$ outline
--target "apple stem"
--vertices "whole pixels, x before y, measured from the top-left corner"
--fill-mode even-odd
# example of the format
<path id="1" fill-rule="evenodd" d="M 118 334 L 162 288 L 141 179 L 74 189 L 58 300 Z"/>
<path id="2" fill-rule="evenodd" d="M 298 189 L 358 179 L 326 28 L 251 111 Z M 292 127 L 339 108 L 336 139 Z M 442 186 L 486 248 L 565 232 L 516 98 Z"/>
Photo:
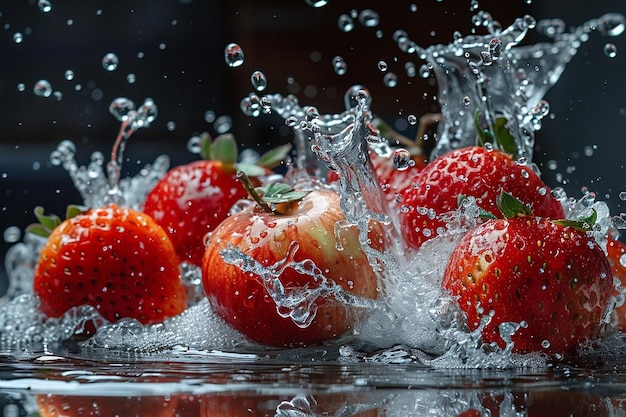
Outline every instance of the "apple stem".
<path id="1" fill-rule="evenodd" d="M 269 204 L 265 201 L 263 199 L 256 190 L 256 189 L 250 180 L 249 176 L 243 171 L 237 171 L 237 177 L 241 182 L 243 186 L 249 194 L 255 201 L 264 210 L 269 213 L 274 213 L 274 211 Z"/>

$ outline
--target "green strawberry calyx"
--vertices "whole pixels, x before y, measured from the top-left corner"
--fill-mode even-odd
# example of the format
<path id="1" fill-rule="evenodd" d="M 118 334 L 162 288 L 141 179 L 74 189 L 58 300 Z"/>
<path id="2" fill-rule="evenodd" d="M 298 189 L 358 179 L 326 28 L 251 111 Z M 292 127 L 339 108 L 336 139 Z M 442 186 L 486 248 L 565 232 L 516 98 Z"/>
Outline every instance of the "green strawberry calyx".
<path id="1" fill-rule="evenodd" d="M 508 119 L 502 116 L 496 117 L 491 127 L 482 115 L 481 111 L 477 108 L 474 118 L 474 122 L 477 133 L 477 145 L 484 147 L 489 143 L 496 149 L 498 149 L 510 155 L 513 159 L 517 159 L 518 155 L 518 148 L 515 139 L 507 126 L 508 122 Z"/>
<path id="2" fill-rule="evenodd" d="M 44 208 L 40 206 L 36 206 L 33 211 L 34 214 L 37 219 L 38 223 L 34 223 L 26 227 L 25 232 L 45 238 L 49 237 L 52 232 L 62 221 L 60 217 L 54 214 L 45 214 Z M 77 205 L 69 205 L 67 206 L 65 219 L 70 219 L 84 212 L 87 208 Z"/>
<path id="3" fill-rule="evenodd" d="M 272 214 L 286 214 L 289 204 L 300 200 L 308 194 L 308 191 L 298 191 L 289 185 L 284 183 L 272 183 L 266 186 L 254 187 L 247 173 L 243 171 L 238 171 L 237 176 L 252 199 L 265 211 Z"/>
<path id="4" fill-rule="evenodd" d="M 280 164 L 288 154 L 292 147 L 290 143 L 272 149 L 260 156 L 256 163 L 242 163 L 238 162 L 238 146 L 233 134 L 228 133 L 219 135 L 214 140 L 209 133 L 205 132 L 200 135 L 200 156 L 205 160 L 209 160 L 220 161 L 226 166 L 230 167 L 234 170 L 246 172 L 250 176 L 261 176 L 265 174 L 265 170 L 274 168 Z"/>

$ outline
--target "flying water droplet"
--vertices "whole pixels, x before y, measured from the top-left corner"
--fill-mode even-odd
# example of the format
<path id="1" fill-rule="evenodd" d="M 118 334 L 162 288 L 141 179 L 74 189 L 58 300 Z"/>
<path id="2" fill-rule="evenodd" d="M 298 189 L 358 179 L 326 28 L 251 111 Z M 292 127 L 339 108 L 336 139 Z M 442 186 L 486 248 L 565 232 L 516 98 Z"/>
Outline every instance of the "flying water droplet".
<path id="1" fill-rule="evenodd" d="M 326 6 L 328 4 L 329 0 L 305 0 L 307 4 L 315 8 L 318 8 Z"/>
<path id="2" fill-rule="evenodd" d="M 127 82 L 130 84 L 134 84 L 136 82 L 136 78 L 135 74 L 131 73 L 129 73 L 126 78 L 127 78 Z"/>
<path id="3" fill-rule="evenodd" d="M 479 6 L 479 1 L 477 0 L 472 0 L 470 4 L 470 11 L 474 11 L 478 10 Z"/>
<path id="4" fill-rule="evenodd" d="M 467 107 L 468 106 L 471 104 L 471 98 L 468 96 L 464 96 L 463 99 L 463 105 Z"/>
<path id="5" fill-rule="evenodd" d="M 24 83 L 18 83 L 17 88 L 17 90 L 21 92 L 25 91 L 26 87 Z"/>
<path id="6" fill-rule="evenodd" d="M 415 125 L 417 122 L 418 121 L 416 116 L 412 114 L 410 114 L 409 116 L 408 114 L 407 120 L 410 125 Z"/>
<path id="7" fill-rule="evenodd" d="M 21 231 L 19 227 L 15 226 L 10 226 L 5 229 L 3 236 L 6 243 L 13 243 L 18 242 L 21 237 Z"/>
<path id="8" fill-rule="evenodd" d="M 378 26 L 379 22 L 379 16 L 377 12 L 371 9 L 364 9 L 359 13 L 358 20 L 363 26 L 368 27 L 374 27 Z"/>
<path id="9" fill-rule="evenodd" d="M 214 124 L 215 129 L 218 134 L 223 134 L 229 132 L 232 127 L 232 119 L 228 116 L 219 116 L 215 121 L 215 126 Z"/>
<path id="10" fill-rule="evenodd" d="M 412 78 L 416 76 L 417 72 L 417 70 L 415 64 L 412 62 L 407 62 L 405 65 L 405 70 L 408 77 Z"/>
<path id="11" fill-rule="evenodd" d="M 74 79 L 75 75 L 73 70 L 69 69 L 67 70 L 66 70 L 64 75 L 66 80 L 70 81 Z"/>
<path id="12" fill-rule="evenodd" d="M 420 66 L 419 71 L 420 77 L 425 79 L 430 77 L 431 74 L 429 66 L 426 64 L 424 64 Z"/>
<path id="13" fill-rule="evenodd" d="M 604 52 L 609 58 L 613 58 L 617 56 L 617 48 L 615 44 L 611 43 L 607 43 L 604 47 Z"/>
<path id="14" fill-rule="evenodd" d="M 333 68 L 336 74 L 339 75 L 345 75 L 347 71 L 347 65 L 342 56 L 335 56 L 332 61 Z"/>
<path id="15" fill-rule="evenodd" d="M 417 12 L 418 8 L 416 4 L 414 3 L 413 2 L 410 6 L 410 11 L 413 13 Z"/>
<path id="16" fill-rule="evenodd" d="M 102 64 L 103 68 L 108 71 L 113 71 L 117 69 L 119 62 L 119 60 L 116 54 L 112 53 L 108 53 L 103 57 Z"/>
<path id="17" fill-rule="evenodd" d="M 47 13 L 51 11 L 52 9 L 52 5 L 50 1 L 46 0 L 39 0 L 38 2 L 38 6 L 41 11 L 45 13 Z"/>
<path id="18" fill-rule="evenodd" d="M 21 32 L 17 32 L 13 35 L 13 39 L 16 44 L 19 44 L 23 42 L 24 37 L 22 33 Z"/>
<path id="19" fill-rule="evenodd" d="M 338 25 L 340 30 L 344 32 L 349 32 L 353 30 L 355 26 L 354 21 L 350 15 L 346 14 L 341 14 L 338 19 Z"/>
<path id="20" fill-rule="evenodd" d="M 267 86 L 267 79 L 264 73 L 260 71 L 257 70 L 252 73 L 251 78 L 251 83 L 254 89 L 259 92 L 265 90 Z"/>
<path id="21" fill-rule="evenodd" d="M 626 20 L 624 16 L 620 14 L 616 13 L 607 13 L 598 19 L 598 24 L 597 29 L 602 35 L 611 37 L 618 36 L 622 34 L 626 28 Z"/>
<path id="22" fill-rule="evenodd" d="M 134 102 L 127 98 L 120 97 L 113 100 L 109 107 L 110 112 L 118 121 L 122 122 L 128 120 L 129 116 L 136 108 Z"/>
<path id="23" fill-rule="evenodd" d="M 378 69 L 382 72 L 383 72 L 387 71 L 388 67 L 387 63 L 384 61 L 382 60 L 378 62 Z"/>
<path id="24" fill-rule="evenodd" d="M 383 79 L 383 83 L 386 87 L 391 88 L 393 88 L 397 86 L 398 82 L 398 78 L 396 74 L 391 72 L 384 75 Z"/>
<path id="25" fill-rule="evenodd" d="M 216 116 L 215 112 L 211 110 L 207 110 L 204 115 L 204 120 L 208 123 L 212 123 L 215 121 L 216 117 Z"/>
<path id="26" fill-rule="evenodd" d="M 415 163 L 411 158 L 410 152 L 405 149 L 401 148 L 397 149 L 393 152 L 392 159 L 394 165 L 399 171 L 403 171 L 407 169 Z"/>
<path id="27" fill-rule="evenodd" d="M 49 97 L 52 93 L 52 88 L 50 83 L 46 80 L 38 80 L 34 86 L 33 90 L 35 95 L 43 97 Z"/>
<path id="28" fill-rule="evenodd" d="M 231 43 L 226 46 L 225 51 L 225 61 L 228 66 L 233 68 L 241 66 L 244 62 L 244 53 L 242 48 L 238 44 L 234 43 Z"/>

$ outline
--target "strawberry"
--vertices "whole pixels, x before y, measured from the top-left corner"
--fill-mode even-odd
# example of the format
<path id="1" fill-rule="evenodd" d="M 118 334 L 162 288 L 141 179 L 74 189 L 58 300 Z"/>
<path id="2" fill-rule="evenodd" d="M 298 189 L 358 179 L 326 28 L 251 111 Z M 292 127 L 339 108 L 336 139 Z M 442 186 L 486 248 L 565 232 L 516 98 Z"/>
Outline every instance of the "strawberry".
<path id="1" fill-rule="evenodd" d="M 425 241 L 434 237 L 445 231 L 446 223 L 442 215 L 457 209 L 459 196 L 474 197 L 481 208 L 494 215 L 498 215 L 496 200 L 502 191 L 508 192 L 528 205 L 537 216 L 556 219 L 565 217 L 561 203 L 553 197 L 550 189 L 530 166 L 519 164 L 508 155 L 500 151 L 477 146 L 473 146 L 450 152 L 433 160 L 415 176 L 413 180 L 402 192 L 402 209 L 399 214 L 401 227 L 405 232 L 405 240 L 410 247 L 419 248 Z"/>
<path id="2" fill-rule="evenodd" d="M 101 208 L 94 208 L 74 215 L 62 222 L 57 218 L 43 216 L 43 209 L 39 208 L 35 211 L 42 224 L 28 228 L 29 233 L 45 234 L 46 230 L 51 232 L 41 252 L 34 274 L 34 291 L 40 301 L 40 310 L 49 317 L 58 317 L 72 307 L 88 304 L 96 308 L 107 321 L 114 322 L 124 317 L 134 318 L 144 324 L 162 322 L 165 318 L 180 314 L 187 306 L 186 289 L 180 278 L 178 262 L 173 246 L 164 230 L 144 213 L 111 204 Z"/>
<path id="3" fill-rule="evenodd" d="M 267 174 L 270 167 L 274 166 L 282 160 L 290 147 L 281 147 L 261 157 L 257 166 L 237 164 L 237 145 L 232 135 L 221 135 L 212 142 L 208 134 L 203 134 L 202 154 L 205 159 L 193 162 L 173 168 L 155 186 L 148 195 L 144 207 L 144 212 L 155 219 L 166 231 L 173 243 L 180 261 L 186 261 L 200 266 L 205 247 L 205 235 L 212 230 L 227 217 L 232 206 L 239 200 L 246 197 L 247 193 L 240 185 L 236 177 L 236 171 L 243 169 L 255 176 Z"/>
<path id="4" fill-rule="evenodd" d="M 584 341 L 599 338 L 614 289 L 611 269 L 604 253 L 592 236 L 588 235 L 584 229 L 595 221 L 595 214 L 579 222 L 554 220 L 532 216 L 527 207 L 504 193 L 500 200 L 506 218 L 487 220 L 465 234 L 453 250 L 443 276 L 442 285 L 453 296 L 458 298 L 459 307 L 466 313 L 468 326 L 473 330 L 478 327 L 483 316 L 494 314 L 482 333 L 485 342 L 495 342 L 504 347 L 498 328 L 502 323 L 513 322 L 522 325 L 512 337 L 515 352 L 541 351 L 548 353 L 566 353 Z"/>
<path id="5" fill-rule="evenodd" d="M 626 283 L 626 244 L 618 240 L 609 238 L 607 246 L 608 260 L 612 270 L 613 276 L 620 281 L 622 288 Z M 614 317 L 617 330 L 624 331 L 626 330 L 626 303 L 624 303 L 614 309 Z"/>

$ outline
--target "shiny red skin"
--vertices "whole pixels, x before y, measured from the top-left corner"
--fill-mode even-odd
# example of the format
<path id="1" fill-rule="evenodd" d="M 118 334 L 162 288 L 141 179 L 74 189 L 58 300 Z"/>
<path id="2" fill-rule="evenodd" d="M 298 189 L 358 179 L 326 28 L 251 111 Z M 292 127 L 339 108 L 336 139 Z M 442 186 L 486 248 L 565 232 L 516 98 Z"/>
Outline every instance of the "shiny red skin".
<path id="1" fill-rule="evenodd" d="M 114 322 L 124 317 L 134 318 L 145 324 L 162 322 L 165 318 L 180 314 L 187 306 L 186 289 L 180 277 L 178 262 L 173 246 L 163 229 L 144 213 L 114 205 L 89 210 L 63 222 L 53 230 L 41 252 L 34 276 L 34 291 L 40 302 L 39 309 L 49 317 L 59 317 L 70 308 L 87 304 L 95 307 L 106 320 Z"/>
<path id="2" fill-rule="evenodd" d="M 202 160 L 172 168 L 156 185 L 149 194 L 144 205 L 144 212 L 154 218 L 156 222 L 165 229 L 173 243 L 180 261 L 186 261 L 199 266 L 205 251 L 205 236 L 227 217 L 231 208 L 238 200 L 246 197 L 247 193 L 237 179 L 234 165 L 212 160 Z"/>
<path id="3" fill-rule="evenodd" d="M 621 257 L 626 254 L 626 244 L 618 240 L 610 239 L 607 244 L 608 260 L 611 266 L 613 275 L 616 278 L 620 280 L 622 288 L 626 286 L 626 265 L 619 261 Z M 626 301 L 625 303 L 615 308 L 614 313 L 614 323 L 617 330 L 626 331 Z"/>
<path id="4" fill-rule="evenodd" d="M 495 201 L 503 191 L 508 192 L 531 208 L 536 216 L 557 219 L 564 218 L 564 212 L 561 203 L 553 197 L 550 189 L 530 167 L 518 164 L 508 155 L 499 151 L 473 146 L 452 151 L 435 159 L 419 172 L 402 192 L 402 201 L 397 205 L 405 207 L 399 214 L 400 222 L 406 242 L 411 247 L 417 249 L 427 240 L 435 237 L 446 230 L 446 223 L 441 216 L 458 208 L 458 199 L 460 195 L 475 198 L 479 206 L 497 217 L 502 217 Z"/>
<path id="5" fill-rule="evenodd" d="M 308 327 L 300 328 L 289 318 L 281 317 L 277 312 L 276 305 L 268 293 L 259 276 L 251 272 L 246 274 L 237 266 L 226 263 L 220 254 L 223 249 L 234 246 L 266 267 L 284 259 L 292 242 L 298 242 L 299 248 L 294 257 L 295 262 L 310 259 L 331 280 L 353 294 L 367 298 L 378 298 L 377 278 L 358 242 L 356 229 L 351 228 L 343 230 L 341 239 L 343 250 L 337 251 L 334 230 L 335 222 L 346 219 L 339 207 L 339 194 L 329 191 L 312 191 L 299 201 L 290 203 L 286 214 L 269 214 L 257 205 L 251 206 L 227 219 L 212 233 L 203 261 L 202 271 L 204 287 L 209 301 L 215 312 L 236 329 L 252 340 L 267 346 L 288 347 L 312 345 L 340 336 L 350 329 L 358 312 L 331 299 L 317 298 L 318 311 L 314 320 Z M 308 286 L 312 288 L 319 286 L 310 275 L 297 273 L 293 268 L 286 267 L 278 278 L 285 288 Z M 369 237 L 376 242 L 383 240 L 382 234 L 372 231 Z"/>
<path id="6" fill-rule="evenodd" d="M 548 219 L 532 217 L 518 217 L 511 219 L 490 220 L 479 225 L 463 236 L 453 251 L 443 276 L 442 285 L 452 296 L 457 297 L 459 305 L 466 315 L 471 330 L 478 328 L 481 317 L 492 311 L 496 313 L 483 331 L 483 339 L 487 342 L 495 342 L 504 347 L 498 331 L 498 325 L 505 322 L 527 323 L 527 328 L 521 328 L 513 335 L 514 351 L 522 353 L 536 351 L 548 353 L 566 353 L 586 340 L 593 340 L 599 337 L 603 328 L 602 321 L 609 307 L 614 288 L 611 270 L 605 254 L 592 237 L 576 229 L 559 225 Z M 549 341 L 549 348 L 542 345 L 544 340 Z"/>
<path id="7" fill-rule="evenodd" d="M 103 392 L 103 396 L 83 395 L 37 395 L 36 400 L 39 413 L 42 417 L 62 417 L 111 416 L 138 417 L 142 416 L 161 417 L 172 417 L 176 411 L 177 397 L 165 396 L 142 396 L 124 397 L 106 396 Z"/>

